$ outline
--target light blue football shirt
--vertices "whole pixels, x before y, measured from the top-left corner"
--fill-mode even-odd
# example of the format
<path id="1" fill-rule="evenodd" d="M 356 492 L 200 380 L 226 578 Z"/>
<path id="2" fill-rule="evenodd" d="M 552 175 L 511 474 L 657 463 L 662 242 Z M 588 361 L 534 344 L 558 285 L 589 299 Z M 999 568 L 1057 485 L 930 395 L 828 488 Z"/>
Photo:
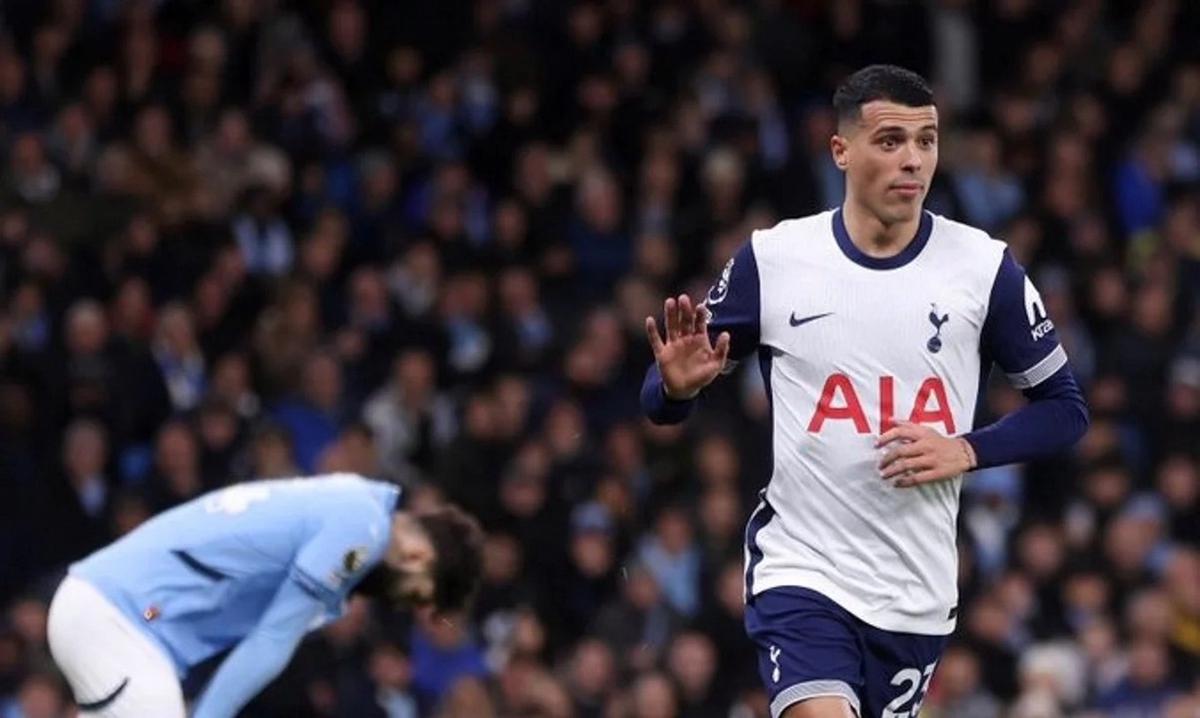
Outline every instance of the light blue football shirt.
<path id="1" fill-rule="evenodd" d="M 261 481 L 234 485 L 205 495 L 156 516 L 126 536 L 71 566 L 70 573 L 91 583 L 166 650 L 181 676 L 191 667 L 232 646 L 251 633 L 277 596 L 297 603 L 319 599 L 326 609 L 307 629 L 312 630 L 342 615 L 347 594 L 383 556 L 389 542 L 391 519 L 399 498 L 399 488 L 351 474 L 336 474 L 310 478 Z M 302 591 L 283 591 L 290 578 Z"/>

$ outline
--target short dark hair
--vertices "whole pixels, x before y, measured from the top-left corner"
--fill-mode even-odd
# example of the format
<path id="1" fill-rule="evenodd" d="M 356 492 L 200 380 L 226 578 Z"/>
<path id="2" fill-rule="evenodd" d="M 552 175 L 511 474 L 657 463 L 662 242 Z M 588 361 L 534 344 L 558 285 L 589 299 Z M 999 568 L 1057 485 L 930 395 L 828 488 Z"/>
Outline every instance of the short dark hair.
<path id="1" fill-rule="evenodd" d="M 896 65 L 876 64 L 861 69 L 846 78 L 834 93 L 833 103 L 839 122 L 858 120 L 861 116 L 861 109 L 863 105 L 873 101 L 882 100 L 893 102 L 910 107 L 922 107 L 934 104 L 933 93 L 927 81 L 917 73 Z"/>
<path id="2" fill-rule="evenodd" d="M 416 518 L 427 534 L 436 552 L 434 571 L 434 605 L 439 612 L 454 612 L 467 608 L 477 588 L 481 574 L 483 532 L 477 520 L 456 506 L 448 505 L 431 511 L 417 514 Z"/>

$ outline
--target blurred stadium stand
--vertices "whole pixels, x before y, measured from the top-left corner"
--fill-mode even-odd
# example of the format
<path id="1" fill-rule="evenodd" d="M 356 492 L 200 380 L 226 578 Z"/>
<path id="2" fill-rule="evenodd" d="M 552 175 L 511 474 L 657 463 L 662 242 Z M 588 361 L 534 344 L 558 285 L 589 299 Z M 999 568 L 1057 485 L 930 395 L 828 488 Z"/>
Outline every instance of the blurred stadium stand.
<path id="1" fill-rule="evenodd" d="M 175 503 L 236 479 L 352 469 L 402 483 L 415 503 L 454 499 L 479 516 L 489 529 L 483 592 L 471 617 L 425 626 L 355 605 L 348 618 L 307 641 L 288 671 L 244 713 L 254 717 L 565 716 L 765 716 L 751 648 L 741 631 L 741 531 L 754 492 L 766 481 L 766 402 L 754 367 L 713 387 L 700 414 L 685 429 L 651 427 L 638 416 L 637 389 L 650 358 L 641 323 L 671 290 L 700 294 L 748 231 L 840 203 L 842 182 L 828 155 L 832 87 L 851 70 L 875 60 L 906 64 L 936 83 L 943 126 L 941 167 L 927 206 L 1003 237 L 1037 280 L 1094 410 L 1092 430 L 1071 457 L 980 472 L 967 482 L 961 521 L 963 616 L 926 701 L 924 716 L 1200 715 L 1200 3 L 1189 1 L 890 0 L 484 0 L 326 1 L 240 0 L 6 0 L 0 7 L 0 717 L 55 718 L 73 710 L 45 650 L 45 605 L 66 564 Z M 1008 412 L 1021 395 L 993 381 L 983 418 Z"/>

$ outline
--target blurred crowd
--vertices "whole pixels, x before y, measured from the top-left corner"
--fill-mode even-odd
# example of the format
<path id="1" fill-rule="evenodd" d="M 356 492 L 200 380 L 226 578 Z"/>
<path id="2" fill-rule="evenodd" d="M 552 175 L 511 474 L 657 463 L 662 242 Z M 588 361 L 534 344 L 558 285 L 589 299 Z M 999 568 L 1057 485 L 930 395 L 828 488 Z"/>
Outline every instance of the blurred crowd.
<path id="1" fill-rule="evenodd" d="M 417 623 L 353 602 L 347 618 L 307 640 L 286 672 L 245 716 L 764 717 L 754 651 L 742 633 L 742 529 L 754 495 L 770 476 L 768 409 L 757 367 L 747 367 L 713 385 L 699 414 L 685 427 L 653 427 L 639 416 L 637 389 L 651 359 L 642 326 L 669 292 L 700 294 L 751 230 L 840 204 L 843 179 L 828 155 L 832 90 L 847 73 L 874 60 L 904 64 L 934 81 L 942 120 L 941 162 L 927 207 L 1003 238 L 1037 283 L 1092 406 L 1093 428 L 1072 456 L 978 472 L 966 481 L 960 522 L 962 617 L 923 706 L 929 716 L 1200 715 L 1200 5 L 1186 0 L 755 0 L 308 0 L 9 0 L 0 7 L 0 718 L 71 716 L 70 695 L 49 661 L 44 636 L 46 604 L 66 565 L 166 508 L 234 480 L 348 470 L 401 483 L 412 506 L 453 500 L 479 516 L 488 531 L 482 591 L 470 615 Z M 979 420 L 992 421 L 1024 400 L 1000 380 L 991 383 Z"/>

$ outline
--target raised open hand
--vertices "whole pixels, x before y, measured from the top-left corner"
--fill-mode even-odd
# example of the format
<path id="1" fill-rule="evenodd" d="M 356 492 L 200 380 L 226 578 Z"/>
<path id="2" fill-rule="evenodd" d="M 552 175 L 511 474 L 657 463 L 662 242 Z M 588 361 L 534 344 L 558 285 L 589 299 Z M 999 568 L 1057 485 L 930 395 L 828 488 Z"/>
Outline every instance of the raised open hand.
<path id="1" fill-rule="evenodd" d="M 666 327 L 666 338 L 664 342 L 653 317 L 647 317 L 645 324 L 649 341 L 654 353 L 667 396 L 673 399 L 685 399 L 693 397 L 705 386 L 713 381 L 725 366 L 730 346 L 730 334 L 722 331 L 713 345 L 708 334 L 709 310 L 703 306 L 693 306 L 691 299 L 684 293 L 675 298 L 667 298 L 664 303 L 664 319 Z"/>

